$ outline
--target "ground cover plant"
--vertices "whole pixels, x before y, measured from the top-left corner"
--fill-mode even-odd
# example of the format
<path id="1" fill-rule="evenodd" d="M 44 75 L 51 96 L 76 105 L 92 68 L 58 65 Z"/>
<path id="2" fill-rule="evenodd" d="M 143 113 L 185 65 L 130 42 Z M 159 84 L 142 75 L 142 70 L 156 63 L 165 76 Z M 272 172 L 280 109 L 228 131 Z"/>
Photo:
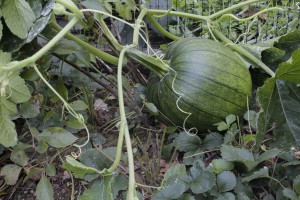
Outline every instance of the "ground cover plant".
<path id="1" fill-rule="evenodd" d="M 129 199 L 190 199 L 300 199 L 299 147 L 300 143 L 300 60 L 299 1 L 237 0 L 229 1 L 198 1 L 176 0 L 166 3 L 142 1 L 54 0 L 49 1 L 1 0 L 0 5 L 0 164 L 0 199 Z M 157 45 L 156 40 L 162 41 Z"/>

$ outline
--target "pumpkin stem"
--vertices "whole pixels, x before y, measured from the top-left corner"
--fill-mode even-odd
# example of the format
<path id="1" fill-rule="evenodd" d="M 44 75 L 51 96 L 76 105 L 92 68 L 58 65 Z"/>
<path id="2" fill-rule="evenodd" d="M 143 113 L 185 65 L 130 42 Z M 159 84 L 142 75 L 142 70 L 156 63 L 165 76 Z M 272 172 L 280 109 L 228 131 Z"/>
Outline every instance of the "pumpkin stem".
<path id="1" fill-rule="evenodd" d="M 134 48 L 131 48 L 126 51 L 126 55 L 133 60 L 137 62 L 151 71 L 161 78 L 164 77 L 169 70 L 169 61 L 165 60 L 161 60 L 150 55 L 144 53 Z"/>

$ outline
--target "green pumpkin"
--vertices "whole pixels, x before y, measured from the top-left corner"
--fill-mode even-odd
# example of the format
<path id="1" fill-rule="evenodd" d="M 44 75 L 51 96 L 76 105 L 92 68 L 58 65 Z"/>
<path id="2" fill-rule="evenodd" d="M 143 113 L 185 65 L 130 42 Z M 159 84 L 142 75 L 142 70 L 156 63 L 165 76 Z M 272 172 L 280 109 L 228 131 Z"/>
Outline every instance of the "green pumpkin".
<path id="1" fill-rule="evenodd" d="M 252 95 L 252 85 L 250 73 L 243 62 L 232 50 L 217 42 L 208 39 L 192 38 L 185 38 L 174 44 L 167 50 L 164 60 L 168 60 L 170 69 L 161 73 L 157 73 L 157 66 L 155 71 L 158 76 L 151 77 L 147 86 L 147 100 L 155 105 L 161 113 L 159 117 L 163 122 L 169 125 L 175 125 L 187 128 L 196 128 L 200 131 L 204 131 L 208 129 L 214 129 L 214 124 L 223 120 L 230 114 L 241 115 L 247 110 L 247 99 Z"/>

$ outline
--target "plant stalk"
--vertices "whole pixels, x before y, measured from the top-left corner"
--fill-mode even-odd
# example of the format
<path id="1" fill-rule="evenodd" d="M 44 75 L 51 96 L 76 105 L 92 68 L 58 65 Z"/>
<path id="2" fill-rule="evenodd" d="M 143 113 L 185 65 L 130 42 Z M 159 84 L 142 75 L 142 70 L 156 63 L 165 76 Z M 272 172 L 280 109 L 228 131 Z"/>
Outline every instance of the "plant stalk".
<path id="1" fill-rule="evenodd" d="M 41 49 L 33 55 L 30 57 L 21 61 L 19 61 L 11 62 L 8 66 L 3 68 L 1 66 L 0 70 L 6 70 L 19 69 L 28 66 L 32 65 L 40 58 L 45 54 L 62 39 L 77 23 L 79 20 L 79 18 L 75 17 L 73 17 L 67 25 L 63 28 L 61 28 L 59 33 L 53 38 Z"/>
<path id="2" fill-rule="evenodd" d="M 272 77 L 275 77 L 275 73 L 266 65 L 259 59 L 254 56 L 246 50 L 240 46 L 234 43 L 223 35 L 220 31 L 216 29 L 212 29 L 213 34 L 219 39 L 223 42 L 226 43 L 224 44 L 240 54 L 249 59 L 261 68 Z"/>
<path id="3" fill-rule="evenodd" d="M 163 28 L 157 21 L 153 16 L 148 14 L 147 16 L 146 16 L 155 28 L 161 33 L 165 36 L 175 41 L 177 41 L 181 39 L 182 38 L 175 36 L 177 35 L 174 35 L 168 31 Z"/>
<path id="4" fill-rule="evenodd" d="M 227 8 L 217 12 L 213 14 L 208 16 L 209 19 L 212 20 L 216 18 L 220 17 L 225 14 L 229 13 L 235 10 L 245 6 L 248 5 L 259 2 L 263 2 L 268 0 L 247 0 L 249 1 L 245 1 L 231 6 Z"/>
<path id="5" fill-rule="evenodd" d="M 65 37 L 70 40 L 74 41 L 75 42 L 89 51 L 89 53 L 90 53 L 111 64 L 117 66 L 118 64 L 118 58 L 107 53 L 102 51 L 99 49 L 93 46 L 88 43 L 83 41 L 70 33 L 66 33 Z M 56 23 L 56 22 L 52 20 L 50 23 L 52 27 L 59 31 L 63 29 Z"/>

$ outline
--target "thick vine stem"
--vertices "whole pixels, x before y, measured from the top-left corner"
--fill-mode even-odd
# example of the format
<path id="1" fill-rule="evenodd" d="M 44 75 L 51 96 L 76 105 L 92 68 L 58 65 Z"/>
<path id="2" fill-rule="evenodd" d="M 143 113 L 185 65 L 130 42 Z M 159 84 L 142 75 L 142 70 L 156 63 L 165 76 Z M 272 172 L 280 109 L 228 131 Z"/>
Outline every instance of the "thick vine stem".
<path id="1" fill-rule="evenodd" d="M 234 43 L 223 35 L 220 31 L 216 29 L 212 29 L 214 36 L 221 40 L 223 42 L 230 48 L 242 55 L 254 62 L 256 64 L 272 77 L 275 77 L 275 73 L 266 65 L 259 59 L 254 56 L 246 50 L 240 46 Z"/>
<path id="2" fill-rule="evenodd" d="M 40 58 L 44 55 L 55 45 L 73 28 L 73 26 L 77 24 L 77 23 L 80 19 L 76 17 L 73 17 L 70 21 L 65 27 L 61 29 L 59 33 L 51 40 L 41 49 L 33 55 L 30 57 L 21 61 L 16 61 L 9 63 L 3 67 L 0 68 L 0 70 L 1 72 L 6 70 L 19 69 L 28 66 L 32 65 Z"/>
<path id="3" fill-rule="evenodd" d="M 90 53 L 98 57 L 107 62 L 116 66 L 117 66 L 118 62 L 118 58 L 107 53 L 102 51 L 99 49 L 93 46 L 88 43 L 83 41 L 70 33 L 66 33 L 65 36 L 66 38 L 75 42 L 83 47 L 89 51 L 89 53 Z M 62 30 L 63 28 L 58 25 L 55 20 L 51 20 L 50 25 L 58 31 Z"/>
<path id="4" fill-rule="evenodd" d="M 125 52 L 131 47 L 134 45 L 132 45 L 123 49 L 120 53 L 120 57 L 118 65 L 118 71 L 117 75 L 118 83 L 118 92 L 119 108 L 121 121 L 121 125 L 119 137 L 121 137 L 125 136 L 125 140 L 127 152 L 128 159 L 129 177 L 128 189 L 127 200 L 134 200 L 135 198 L 135 181 L 134 162 L 133 153 L 131 143 L 130 136 L 128 128 L 126 116 L 123 99 L 123 95 L 122 76 L 123 60 Z M 122 150 L 122 146 L 119 146 L 122 142 L 122 139 L 119 138 L 118 145 L 118 151 L 120 147 Z M 114 163 L 113 168 L 116 167 L 116 163 Z"/>
<path id="5" fill-rule="evenodd" d="M 146 16 L 155 28 L 161 33 L 165 36 L 175 41 L 177 41 L 181 39 L 181 38 L 176 36 L 169 32 L 161 26 L 153 16 L 153 15 L 148 14 L 147 16 Z"/>
<path id="6" fill-rule="evenodd" d="M 212 20 L 220 17 L 235 10 L 251 4 L 260 2 L 269 1 L 267 0 L 247 0 L 249 1 L 244 1 L 240 3 L 236 4 L 224 9 L 213 14 L 208 16 L 210 20 Z"/>

